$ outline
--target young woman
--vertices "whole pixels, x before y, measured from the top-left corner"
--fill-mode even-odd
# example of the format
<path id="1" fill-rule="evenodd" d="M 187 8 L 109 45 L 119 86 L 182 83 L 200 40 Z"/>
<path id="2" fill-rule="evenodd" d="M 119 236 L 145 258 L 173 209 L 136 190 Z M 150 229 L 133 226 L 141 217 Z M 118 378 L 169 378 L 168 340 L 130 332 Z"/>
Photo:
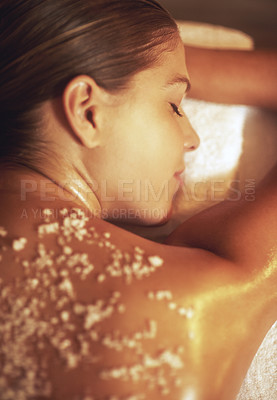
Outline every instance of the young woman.
<path id="1" fill-rule="evenodd" d="M 258 346 L 276 317 L 277 256 L 276 251 L 276 167 L 260 187 L 255 202 L 225 202 L 191 219 L 170 236 L 164 245 L 149 241 L 117 227 L 109 222 L 130 221 L 145 225 L 161 224 L 170 218 L 173 198 L 179 186 L 184 152 L 196 149 L 200 142 L 178 105 L 191 86 L 184 51 L 175 22 L 155 0 L 47 0 L 9 0 L 1 2 L 0 113 L 1 117 L 0 154 L 1 161 L 0 260 L 0 393 L 3 400 L 51 399 L 104 400 L 174 399 L 179 400 L 233 400 Z M 196 62 L 195 72 L 190 72 L 196 93 L 202 75 L 207 75 L 206 92 L 213 81 L 213 61 L 219 54 L 205 55 L 207 68 L 196 61 L 204 53 L 189 49 L 190 63 Z M 276 69 L 275 59 L 268 62 L 258 55 L 254 60 L 266 82 L 273 81 L 265 68 Z M 245 97 L 259 92 L 258 84 L 248 86 L 243 76 Z M 262 96 L 268 106 L 274 106 L 275 99 L 270 94 Z M 245 70 L 252 71 L 247 56 Z"/>

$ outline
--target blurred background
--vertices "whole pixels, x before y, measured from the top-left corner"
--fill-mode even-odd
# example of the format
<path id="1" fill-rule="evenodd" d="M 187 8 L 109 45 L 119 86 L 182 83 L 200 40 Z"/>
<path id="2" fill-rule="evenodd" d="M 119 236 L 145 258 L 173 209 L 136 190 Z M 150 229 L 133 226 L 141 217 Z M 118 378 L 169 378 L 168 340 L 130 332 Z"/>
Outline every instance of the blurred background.
<path id="1" fill-rule="evenodd" d="M 277 49 L 277 0 L 160 0 L 160 3 L 170 11 L 174 18 L 189 21 L 194 21 L 220 25 L 240 30 L 252 36 L 255 42 L 255 48 L 273 48 Z"/>

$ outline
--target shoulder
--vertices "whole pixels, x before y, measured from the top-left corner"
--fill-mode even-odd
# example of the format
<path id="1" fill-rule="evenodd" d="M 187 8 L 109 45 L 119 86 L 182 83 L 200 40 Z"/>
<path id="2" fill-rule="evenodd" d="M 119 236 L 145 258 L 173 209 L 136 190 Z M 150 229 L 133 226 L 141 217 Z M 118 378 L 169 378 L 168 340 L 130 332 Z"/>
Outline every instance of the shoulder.
<path id="1" fill-rule="evenodd" d="M 0 231 L 1 247 L 0 280 L 1 287 L 0 310 L 2 325 L 0 332 L 0 350 L 1 356 L 0 391 L 5 399 L 9 392 L 13 398 L 29 399 L 42 397 L 60 399 L 80 399 L 91 398 L 128 399 L 132 394 L 134 399 L 158 399 L 162 395 L 178 399 L 186 383 L 186 376 L 191 360 L 191 344 L 196 334 L 195 315 L 202 320 L 204 311 L 200 303 L 195 301 L 201 293 L 210 293 L 213 288 L 215 279 L 228 282 L 237 279 L 231 265 L 208 252 L 160 245 L 143 239 L 96 218 L 88 218 L 82 210 L 74 209 L 69 213 L 65 208 L 53 217 L 48 209 L 42 211 L 40 218 L 27 221 L 18 236 L 14 227 L 10 233 L 3 226 Z M 221 267 L 225 268 L 225 277 L 220 279 Z"/>

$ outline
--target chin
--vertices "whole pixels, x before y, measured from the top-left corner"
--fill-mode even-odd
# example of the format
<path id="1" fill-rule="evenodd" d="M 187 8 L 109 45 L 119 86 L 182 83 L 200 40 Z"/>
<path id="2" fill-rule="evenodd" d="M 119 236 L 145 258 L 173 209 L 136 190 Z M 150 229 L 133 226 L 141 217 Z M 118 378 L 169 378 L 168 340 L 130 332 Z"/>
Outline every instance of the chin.
<path id="1" fill-rule="evenodd" d="M 137 221 L 137 225 L 152 227 L 157 226 L 162 226 L 166 224 L 171 218 L 173 213 L 173 205 L 171 204 L 168 210 L 167 208 L 161 209 L 159 211 L 159 216 L 156 217 L 156 218 L 152 215 L 151 214 L 151 218 L 147 218 L 140 221 Z M 151 210 L 149 210 L 149 213 L 151 213 Z"/>
<path id="2" fill-rule="evenodd" d="M 147 222 L 143 225 L 152 226 L 162 226 L 168 223 L 172 216 L 173 212 L 173 207 L 169 207 L 171 208 L 168 210 L 163 210 L 162 215 L 160 218 L 158 218 L 146 221 Z"/>
<path id="3" fill-rule="evenodd" d="M 149 226 L 147 227 L 160 226 L 165 225 L 171 218 L 173 211 L 173 206 L 171 203 L 169 207 L 148 209 L 141 209 L 139 208 L 134 211 L 130 213 L 127 208 L 120 216 L 110 215 L 106 216 L 105 220 L 117 225 L 140 226 Z"/>

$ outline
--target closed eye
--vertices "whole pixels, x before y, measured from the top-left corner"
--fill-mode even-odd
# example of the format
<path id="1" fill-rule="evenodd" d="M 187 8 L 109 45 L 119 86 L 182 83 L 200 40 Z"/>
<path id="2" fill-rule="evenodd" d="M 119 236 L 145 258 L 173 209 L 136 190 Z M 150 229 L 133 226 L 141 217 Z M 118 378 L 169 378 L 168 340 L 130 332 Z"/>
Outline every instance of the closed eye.
<path id="1" fill-rule="evenodd" d="M 183 116 L 180 110 L 176 104 L 172 103 L 170 103 L 171 106 L 173 110 L 179 117 L 183 117 Z"/>

